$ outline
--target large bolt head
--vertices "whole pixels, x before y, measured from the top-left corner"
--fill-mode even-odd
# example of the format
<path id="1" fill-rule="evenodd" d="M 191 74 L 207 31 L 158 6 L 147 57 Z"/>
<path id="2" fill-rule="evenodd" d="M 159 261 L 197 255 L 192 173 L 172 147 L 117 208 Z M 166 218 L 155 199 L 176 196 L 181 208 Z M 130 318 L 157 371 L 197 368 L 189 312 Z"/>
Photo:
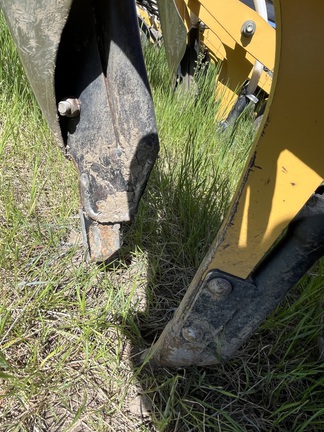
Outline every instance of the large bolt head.
<path id="1" fill-rule="evenodd" d="M 226 279 L 224 278 L 216 277 L 207 281 L 206 286 L 208 291 L 216 298 L 220 299 L 226 297 L 231 293 L 232 289 L 231 283 Z"/>
<path id="2" fill-rule="evenodd" d="M 243 36 L 248 37 L 248 38 L 253 36 L 256 30 L 256 25 L 254 21 L 250 20 L 248 21 L 247 21 L 242 25 L 241 32 Z"/>
<path id="3" fill-rule="evenodd" d="M 66 98 L 58 103 L 58 111 L 61 116 L 72 117 L 70 118 L 75 117 L 79 115 L 80 113 L 80 102 L 78 99 L 74 98 Z"/>

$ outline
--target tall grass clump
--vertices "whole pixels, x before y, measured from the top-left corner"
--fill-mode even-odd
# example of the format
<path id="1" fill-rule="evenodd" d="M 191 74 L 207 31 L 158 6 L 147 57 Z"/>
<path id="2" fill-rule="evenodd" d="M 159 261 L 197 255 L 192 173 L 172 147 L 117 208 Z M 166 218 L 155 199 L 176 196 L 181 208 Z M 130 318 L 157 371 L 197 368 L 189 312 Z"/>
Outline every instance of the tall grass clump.
<path id="1" fill-rule="evenodd" d="M 153 67 L 148 67 L 150 82 L 157 84 L 152 86 L 157 118 L 161 149 L 160 157 L 155 175 L 159 174 L 159 179 L 162 183 L 156 193 L 163 200 L 170 199 L 165 216 L 171 219 L 163 225 L 168 232 L 164 234 L 179 239 L 179 251 L 172 251 L 173 256 L 181 255 L 196 267 L 218 229 L 220 222 L 227 208 L 238 177 L 227 175 L 234 170 L 239 174 L 244 165 L 251 142 L 251 126 L 245 123 L 245 128 L 241 135 L 243 139 L 236 145 L 230 145 L 234 142 L 232 135 L 222 136 L 217 132 L 217 124 L 215 120 L 218 104 L 215 98 L 215 85 L 216 69 L 212 65 L 206 70 L 201 71 L 196 78 L 196 85 L 187 91 L 182 91 L 181 84 L 175 91 L 170 82 L 163 50 L 159 50 L 154 47 L 148 47 L 146 54 L 148 65 L 158 65 Z"/>
<path id="2" fill-rule="evenodd" d="M 0 16 L 0 223 L 0 431 L 128 431 L 157 432 L 254 431 L 324 431 L 323 408 L 323 363 L 318 354 L 317 339 L 321 332 L 323 262 L 319 263 L 287 297 L 285 301 L 244 346 L 233 360 L 213 367 L 170 370 L 163 368 L 155 370 L 137 363 L 137 354 L 155 340 L 173 314 L 218 229 L 226 212 L 245 163 L 254 134 L 249 121 L 242 119 L 231 132 L 220 134 L 215 119 L 218 107 L 215 97 L 215 70 L 213 66 L 196 78 L 196 85 L 186 92 L 172 89 L 163 50 L 148 46 L 144 52 L 156 111 L 161 151 L 141 203 L 136 222 L 127 229 L 121 254 L 110 266 L 90 264 L 85 261 L 79 233 L 77 179 L 75 171 L 56 146 L 31 91 L 4 20 Z"/>

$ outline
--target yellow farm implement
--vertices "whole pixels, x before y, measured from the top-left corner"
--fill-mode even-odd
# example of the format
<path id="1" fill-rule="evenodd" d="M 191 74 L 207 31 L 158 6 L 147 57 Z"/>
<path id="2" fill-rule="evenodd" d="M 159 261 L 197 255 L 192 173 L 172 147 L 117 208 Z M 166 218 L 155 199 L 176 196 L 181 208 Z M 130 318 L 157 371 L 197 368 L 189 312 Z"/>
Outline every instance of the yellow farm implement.
<path id="1" fill-rule="evenodd" d="M 182 66 L 182 76 L 191 77 L 200 47 L 207 48 L 210 58 L 221 64 L 218 80 L 218 93 L 222 95 L 222 118 L 224 127 L 234 121 L 248 103 L 255 103 L 259 90 L 269 97 L 262 121 L 240 182 L 226 218 L 173 318 L 166 327 L 159 339 L 145 355 L 157 364 L 171 366 L 206 365 L 229 359 L 297 282 L 324 253 L 324 219 L 322 135 L 324 62 L 322 52 L 324 44 L 324 3 L 320 0 L 274 0 L 275 30 L 267 15 L 272 2 L 254 1 L 255 9 L 237 0 L 158 0 L 158 19 L 151 2 L 139 2 L 137 11 L 134 0 L 67 0 L 60 2 L 45 0 L 0 0 L 0 4 L 9 25 L 27 74 L 41 108 L 59 143 L 73 160 L 78 171 L 83 235 L 92 261 L 102 261 L 111 258 L 121 245 L 120 234 L 123 228 L 135 215 L 139 201 L 158 152 L 158 138 L 151 95 L 142 55 L 138 24 L 138 12 L 142 31 L 151 39 L 159 39 L 160 24 L 171 70 L 175 74 Z"/>

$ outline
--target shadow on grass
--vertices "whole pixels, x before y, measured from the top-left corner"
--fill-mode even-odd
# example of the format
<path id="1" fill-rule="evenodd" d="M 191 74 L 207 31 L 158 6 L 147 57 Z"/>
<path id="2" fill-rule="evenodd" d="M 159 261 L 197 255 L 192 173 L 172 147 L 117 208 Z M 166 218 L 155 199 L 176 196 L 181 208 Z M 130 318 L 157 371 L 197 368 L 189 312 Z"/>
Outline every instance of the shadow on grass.
<path id="1" fill-rule="evenodd" d="M 189 168 L 188 176 L 177 177 L 167 175 L 157 166 L 153 173 L 139 210 L 137 224 L 129 228 L 125 235 L 125 243 L 122 253 L 122 260 L 129 263 L 129 253 L 134 247 L 134 242 L 147 256 L 147 283 L 145 289 L 146 309 L 128 317 L 130 322 L 126 333 L 132 344 L 131 357 L 134 375 L 140 388 L 139 395 L 130 407 L 131 414 L 145 422 L 152 422 L 151 427 L 159 431 L 214 430 L 219 414 L 215 407 L 215 398 L 211 388 L 215 373 L 224 373 L 222 365 L 215 369 L 193 367 L 185 369 L 170 370 L 165 368 L 157 368 L 153 370 L 149 364 L 141 365 L 139 361 L 140 354 L 158 338 L 165 326 L 171 319 L 209 246 L 219 228 L 222 217 L 229 204 L 230 193 L 227 189 L 227 182 L 219 176 L 214 183 L 207 179 L 205 189 L 200 187 L 195 189 L 195 181 Z M 134 322 L 142 338 L 132 337 Z M 220 400 L 224 395 L 222 391 L 218 392 L 219 406 L 223 405 Z M 183 153 L 190 152 L 189 143 Z M 188 162 L 184 155 L 184 165 Z M 187 158 L 193 156 L 187 153 Z M 210 191 L 207 187 L 208 180 Z"/>

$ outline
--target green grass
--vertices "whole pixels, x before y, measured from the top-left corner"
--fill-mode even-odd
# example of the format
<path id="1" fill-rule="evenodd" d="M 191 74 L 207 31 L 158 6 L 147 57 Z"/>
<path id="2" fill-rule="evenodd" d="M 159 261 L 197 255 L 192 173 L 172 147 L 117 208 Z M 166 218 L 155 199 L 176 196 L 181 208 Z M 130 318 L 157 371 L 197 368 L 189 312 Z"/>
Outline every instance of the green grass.
<path id="1" fill-rule="evenodd" d="M 321 261 L 287 297 L 285 301 L 243 347 L 233 360 L 213 367 L 180 369 L 173 371 L 162 368 L 155 371 L 136 364 L 136 353 L 148 347 L 171 317 L 217 230 L 227 208 L 251 145 L 253 133 L 247 122 L 240 121 L 234 130 L 220 137 L 217 133 L 214 121 L 217 105 L 214 98 L 214 71 L 210 69 L 206 80 L 200 82 L 200 98 L 173 93 L 168 84 L 168 75 L 162 50 L 148 49 L 146 58 L 155 104 L 161 144 L 161 151 L 141 204 L 136 222 L 125 234 L 125 245 L 119 258 L 109 268 L 86 263 L 79 238 L 77 178 L 71 163 L 64 159 L 49 131 L 31 92 L 5 25 L 1 18 L 0 27 L 1 50 L 0 69 L 0 276 L 0 431 L 156 431 L 160 432 L 249 431 L 324 431 L 323 363 L 319 360 L 317 338 L 321 331 L 324 265 Z"/>

